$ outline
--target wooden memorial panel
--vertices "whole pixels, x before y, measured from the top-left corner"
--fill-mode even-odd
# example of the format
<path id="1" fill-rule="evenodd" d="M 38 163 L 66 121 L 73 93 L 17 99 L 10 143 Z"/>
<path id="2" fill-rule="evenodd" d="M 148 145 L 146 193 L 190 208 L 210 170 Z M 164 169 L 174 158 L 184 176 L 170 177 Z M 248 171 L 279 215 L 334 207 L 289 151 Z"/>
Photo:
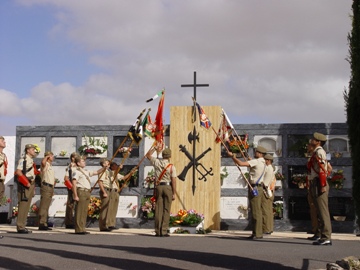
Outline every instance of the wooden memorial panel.
<path id="1" fill-rule="evenodd" d="M 221 106 L 204 106 L 203 108 L 212 125 L 208 130 L 200 126 L 198 111 L 197 114 L 197 121 L 192 124 L 192 106 L 185 107 L 171 107 L 170 112 L 170 148 L 172 151 L 172 157 L 171 162 L 176 166 L 178 176 L 191 161 L 183 152 L 181 152 L 179 146 L 184 145 L 189 153 L 193 156 L 197 157 L 210 147 L 211 151 L 207 152 L 199 161 L 204 167 L 198 166 L 198 168 L 202 173 L 206 173 L 204 169 L 208 170 L 212 169 L 213 176 L 206 174 L 206 181 L 198 179 L 202 177 L 198 171 L 195 171 L 195 178 L 194 182 L 196 187 L 193 195 L 193 167 L 188 170 L 184 181 L 177 179 L 177 191 L 176 198 L 172 205 L 171 213 L 176 214 L 180 209 L 184 209 L 188 210 L 193 209 L 205 216 L 204 227 L 216 230 L 220 230 L 220 197 L 221 193 L 220 170 L 221 161 L 220 144 L 215 143 L 216 133 L 213 131 L 218 129 L 220 122 L 221 110 Z M 188 140 L 189 133 L 193 133 L 194 126 L 199 139 L 190 143 Z M 193 143 L 196 143 L 196 153 L 193 155 Z"/>

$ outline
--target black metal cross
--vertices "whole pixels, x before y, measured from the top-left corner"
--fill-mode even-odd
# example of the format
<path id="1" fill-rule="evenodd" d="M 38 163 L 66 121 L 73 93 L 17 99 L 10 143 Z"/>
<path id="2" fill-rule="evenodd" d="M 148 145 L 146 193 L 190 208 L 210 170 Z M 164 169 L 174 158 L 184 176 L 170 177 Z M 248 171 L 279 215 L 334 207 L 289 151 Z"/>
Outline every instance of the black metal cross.
<path id="1" fill-rule="evenodd" d="M 196 79 L 196 71 L 194 71 L 194 83 L 192 84 L 182 84 L 181 87 L 193 87 L 194 91 L 194 96 L 193 96 L 196 101 L 196 88 L 199 87 L 209 87 L 209 84 L 197 84 Z M 196 107 L 194 103 L 193 114 L 193 122 L 197 121 L 196 120 Z"/>

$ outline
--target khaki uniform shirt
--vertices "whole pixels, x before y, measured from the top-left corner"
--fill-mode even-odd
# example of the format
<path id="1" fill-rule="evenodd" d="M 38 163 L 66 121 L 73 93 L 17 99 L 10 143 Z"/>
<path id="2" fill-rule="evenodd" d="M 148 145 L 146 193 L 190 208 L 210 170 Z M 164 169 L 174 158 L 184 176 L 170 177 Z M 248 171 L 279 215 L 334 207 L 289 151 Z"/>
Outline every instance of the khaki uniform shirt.
<path id="1" fill-rule="evenodd" d="M 46 162 L 46 166 L 45 167 L 41 169 L 41 176 L 42 182 L 45 182 L 49 184 L 54 185 L 55 181 L 55 176 L 54 171 L 52 165 L 48 162 Z"/>
<path id="2" fill-rule="evenodd" d="M 101 175 L 100 182 L 101 180 L 105 188 L 112 189 L 112 181 L 113 179 L 111 177 L 111 171 L 107 170 Z"/>
<path id="3" fill-rule="evenodd" d="M 264 177 L 263 181 L 265 186 L 268 187 L 274 179 L 275 175 L 274 170 L 272 165 L 270 164 L 271 165 L 267 165 L 265 169 Z"/>
<path id="4" fill-rule="evenodd" d="M 90 190 L 91 188 L 90 177 L 96 174 L 94 173 L 96 172 L 91 172 L 85 169 L 83 169 L 79 167 L 77 167 L 74 171 L 73 169 L 73 174 L 72 179 L 76 179 L 77 181 L 76 187 L 79 188 L 84 188 Z"/>
<path id="5" fill-rule="evenodd" d="M 34 161 L 33 163 L 33 158 L 32 158 L 28 155 L 25 156 L 26 160 L 26 170 L 25 175 L 30 181 L 34 181 L 35 177 L 35 175 L 33 167 Z M 17 169 L 22 171 L 23 169 L 23 164 L 24 158 L 21 158 L 18 163 Z M 31 168 L 33 169 L 30 169 Z"/>
<path id="6" fill-rule="evenodd" d="M 5 173 L 5 169 L 7 165 L 7 158 L 5 154 L 6 153 L 0 153 L 0 166 L 1 164 L 0 171 L 0 180 L 5 180 L 6 176 Z"/>
<path id="7" fill-rule="evenodd" d="M 150 161 L 153 166 L 154 166 L 155 174 L 156 179 L 158 179 L 162 172 L 166 167 L 169 163 L 169 160 L 167 159 L 160 159 L 153 157 L 151 157 Z M 160 182 L 165 182 L 170 183 L 171 181 L 171 177 L 177 177 L 176 169 L 174 165 L 173 165 L 166 169 L 166 171 L 163 176 L 160 180 Z"/>
<path id="8" fill-rule="evenodd" d="M 327 171 L 327 166 L 326 153 L 324 149 L 320 146 L 319 146 L 314 150 L 314 154 L 312 155 L 316 155 L 319 159 L 320 163 L 322 163 L 323 168 Z M 312 180 L 317 177 L 321 169 L 320 168 L 317 160 L 314 156 L 314 158 L 312 158 L 312 164 L 309 177 L 309 180 Z"/>
<path id="9" fill-rule="evenodd" d="M 249 171 L 250 179 L 250 183 L 252 184 L 256 184 L 256 182 L 258 181 L 257 185 L 263 183 L 264 176 L 266 164 L 265 163 L 265 159 L 261 157 L 256 159 L 248 160 L 248 162 L 250 166 L 250 173 Z M 259 179 L 260 177 L 260 181 Z"/>

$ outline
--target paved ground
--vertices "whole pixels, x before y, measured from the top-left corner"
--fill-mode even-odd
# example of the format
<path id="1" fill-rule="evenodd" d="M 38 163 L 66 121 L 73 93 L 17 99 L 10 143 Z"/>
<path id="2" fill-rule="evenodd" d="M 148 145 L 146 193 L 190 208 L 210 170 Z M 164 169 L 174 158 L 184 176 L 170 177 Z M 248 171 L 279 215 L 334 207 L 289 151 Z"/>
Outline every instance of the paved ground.
<path id="1" fill-rule="evenodd" d="M 360 256 L 360 237 L 348 234 L 333 234 L 333 246 L 313 246 L 310 241 L 306 239 L 309 235 L 305 233 L 285 232 L 277 232 L 259 241 L 248 240 L 249 231 L 215 231 L 206 235 L 173 235 L 161 238 L 153 236 L 153 230 L 139 229 L 119 229 L 110 233 L 100 232 L 95 228 L 89 228 L 90 235 L 75 235 L 72 230 L 57 228 L 50 232 L 37 231 L 37 228 L 28 228 L 34 230 L 32 234 L 26 235 L 17 234 L 14 226 L 0 225 L 0 235 L 5 236 L 0 241 L 0 269 L 145 269 L 286 269 L 325 269 L 328 262 L 333 262 L 347 256 Z"/>

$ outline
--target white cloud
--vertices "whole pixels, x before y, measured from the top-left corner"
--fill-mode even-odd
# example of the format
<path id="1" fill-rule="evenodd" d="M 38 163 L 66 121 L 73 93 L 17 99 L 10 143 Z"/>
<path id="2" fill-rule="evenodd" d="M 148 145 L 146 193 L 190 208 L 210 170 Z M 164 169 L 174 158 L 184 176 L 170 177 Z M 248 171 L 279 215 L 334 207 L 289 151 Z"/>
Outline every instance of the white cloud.
<path id="1" fill-rule="evenodd" d="M 51 33 L 53 39 L 67 39 L 79 49 L 87 50 L 90 64 L 103 68 L 105 72 L 91 75 L 85 84 L 77 87 L 67 83 L 55 85 L 51 82 L 41 82 L 31 90 L 31 96 L 21 100 L 22 110 L 34 124 L 131 124 L 139 111 L 148 106 L 144 101 L 164 86 L 167 91 L 165 107 L 191 105 L 192 89 L 184 89 L 179 85 L 192 83 L 193 71 L 198 71 L 198 83 L 210 83 L 210 88 L 198 89 L 197 97 L 200 105 L 220 105 L 224 107 L 234 123 L 263 122 L 345 122 L 342 93 L 349 80 L 349 66 L 345 59 L 348 53 L 347 36 L 351 26 L 349 15 L 351 11 L 351 1 L 288 1 L 284 0 L 254 1 L 127 1 L 109 0 L 103 3 L 96 0 L 77 1 L 27 0 L 18 2 L 25 5 L 50 5 L 54 8 L 56 20 Z M 19 98 L 5 90 L 11 101 L 6 104 L 16 104 Z M 10 117 L 21 113 L 18 109 L 10 113 L 4 112 Z M 157 104 L 150 104 L 155 112 Z"/>

